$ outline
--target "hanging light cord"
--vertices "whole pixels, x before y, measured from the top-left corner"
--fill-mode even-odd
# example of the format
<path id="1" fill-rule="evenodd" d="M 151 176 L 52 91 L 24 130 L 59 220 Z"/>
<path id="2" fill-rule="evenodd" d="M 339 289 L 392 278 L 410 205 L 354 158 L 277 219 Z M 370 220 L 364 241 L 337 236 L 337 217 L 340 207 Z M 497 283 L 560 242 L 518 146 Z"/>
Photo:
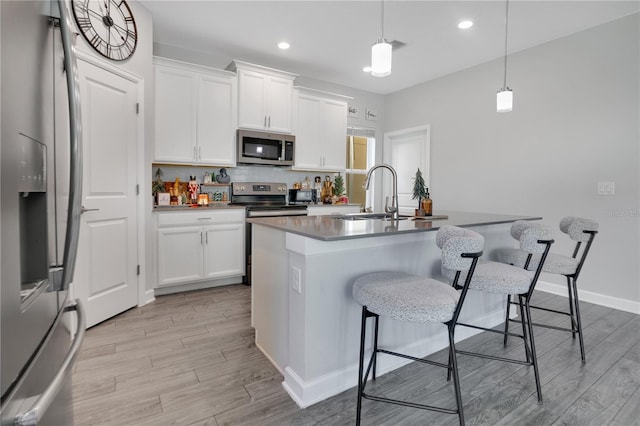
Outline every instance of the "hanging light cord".
<path id="1" fill-rule="evenodd" d="M 384 40 L 384 0 L 382 0 L 381 3 L 381 40 Z"/>
<path id="2" fill-rule="evenodd" d="M 507 88 L 507 51 L 508 29 L 508 18 L 509 4 L 509 0 L 506 0 L 505 24 L 505 38 L 504 47 L 505 45 L 504 52 L 504 81 L 503 88 Z"/>

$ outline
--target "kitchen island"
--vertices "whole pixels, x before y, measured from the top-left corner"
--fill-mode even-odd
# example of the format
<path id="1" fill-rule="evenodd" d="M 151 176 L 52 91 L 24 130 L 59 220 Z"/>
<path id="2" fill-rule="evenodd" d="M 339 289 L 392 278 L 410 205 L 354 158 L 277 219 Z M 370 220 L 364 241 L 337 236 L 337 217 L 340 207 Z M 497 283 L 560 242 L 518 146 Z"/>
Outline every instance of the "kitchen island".
<path id="1" fill-rule="evenodd" d="M 435 242 L 437 228 L 446 224 L 472 228 L 485 237 L 484 258 L 491 258 L 494 249 L 517 244 L 509 234 L 511 223 L 517 220 L 539 220 L 541 217 L 455 212 L 437 212 L 448 218 L 439 220 L 409 219 L 394 221 L 375 219 L 346 220 L 345 216 L 305 216 L 247 219 L 253 225 L 252 244 L 253 249 L 252 324 L 256 331 L 256 344 L 284 376 L 283 386 L 299 407 L 306 407 L 357 385 L 357 372 L 361 308 L 352 298 L 352 282 L 362 274 L 383 270 L 402 271 L 444 280 L 440 274 L 440 252 Z M 422 358 L 447 346 L 446 328 L 439 324 L 411 324 L 380 318 L 381 333 L 379 345 Z M 504 321 L 505 301 L 502 296 L 470 291 L 461 316 L 462 321 L 492 327 Z M 382 355 L 378 358 L 378 375 L 400 367 L 409 361 Z M 459 327 L 455 340 L 460 340 L 475 334 L 477 330 Z"/>

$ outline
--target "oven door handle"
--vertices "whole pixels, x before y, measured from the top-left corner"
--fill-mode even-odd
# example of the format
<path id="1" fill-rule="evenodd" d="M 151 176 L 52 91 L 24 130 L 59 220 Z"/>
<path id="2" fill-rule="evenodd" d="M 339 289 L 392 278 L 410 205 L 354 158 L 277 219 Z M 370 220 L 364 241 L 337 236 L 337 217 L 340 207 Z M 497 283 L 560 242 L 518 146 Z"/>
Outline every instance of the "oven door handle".
<path id="1" fill-rule="evenodd" d="M 262 211 L 257 211 L 253 212 L 251 211 L 247 212 L 247 218 L 268 217 L 274 217 L 297 216 L 307 216 L 307 210 L 305 209 L 303 210 L 278 210 L 268 211 L 270 210 Z"/>

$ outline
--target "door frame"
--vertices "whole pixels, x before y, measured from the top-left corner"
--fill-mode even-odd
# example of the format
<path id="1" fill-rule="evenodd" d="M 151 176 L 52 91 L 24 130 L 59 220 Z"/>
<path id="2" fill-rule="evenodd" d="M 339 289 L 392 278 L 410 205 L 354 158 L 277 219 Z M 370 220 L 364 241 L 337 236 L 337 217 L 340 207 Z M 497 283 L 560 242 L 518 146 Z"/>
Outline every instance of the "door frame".
<path id="1" fill-rule="evenodd" d="M 144 268 L 142 262 L 146 259 L 145 218 L 144 212 L 145 208 L 144 201 L 145 197 L 141 196 L 146 190 L 144 173 L 145 147 L 145 126 L 144 87 L 144 79 L 138 75 L 129 71 L 125 70 L 87 52 L 77 48 L 76 53 L 77 60 L 82 61 L 95 66 L 129 81 L 136 85 L 136 101 L 139 106 L 137 113 L 136 124 L 137 132 L 136 136 L 137 140 L 136 152 L 137 158 L 137 171 L 136 176 L 138 188 L 136 208 L 137 210 L 136 218 L 137 224 L 137 263 L 140 267 L 140 272 L 137 276 L 137 305 L 141 306 L 149 302 L 145 289 L 146 277 L 146 268 Z"/>
<path id="2" fill-rule="evenodd" d="M 383 152 L 383 162 L 390 162 L 389 156 L 391 150 L 392 138 L 412 134 L 422 134 L 424 137 L 425 158 L 422 159 L 428 167 L 423 171 L 423 175 L 426 187 L 431 188 L 430 183 L 431 167 L 430 124 L 421 125 L 413 127 L 384 133 Z M 391 188 L 390 190 L 391 178 L 384 178 L 382 186 L 382 197 L 385 194 L 391 194 Z"/>

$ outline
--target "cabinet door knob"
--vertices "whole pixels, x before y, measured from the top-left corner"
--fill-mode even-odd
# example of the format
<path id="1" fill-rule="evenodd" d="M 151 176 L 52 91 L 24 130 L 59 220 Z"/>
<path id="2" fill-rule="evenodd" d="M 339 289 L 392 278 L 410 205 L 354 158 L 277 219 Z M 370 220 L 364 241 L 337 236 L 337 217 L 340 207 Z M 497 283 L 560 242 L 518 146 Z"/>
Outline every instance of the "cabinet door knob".
<path id="1" fill-rule="evenodd" d="M 268 120 L 268 126 L 266 127 L 270 128 L 270 122 L 271 118 L 269 115 Z"/>

